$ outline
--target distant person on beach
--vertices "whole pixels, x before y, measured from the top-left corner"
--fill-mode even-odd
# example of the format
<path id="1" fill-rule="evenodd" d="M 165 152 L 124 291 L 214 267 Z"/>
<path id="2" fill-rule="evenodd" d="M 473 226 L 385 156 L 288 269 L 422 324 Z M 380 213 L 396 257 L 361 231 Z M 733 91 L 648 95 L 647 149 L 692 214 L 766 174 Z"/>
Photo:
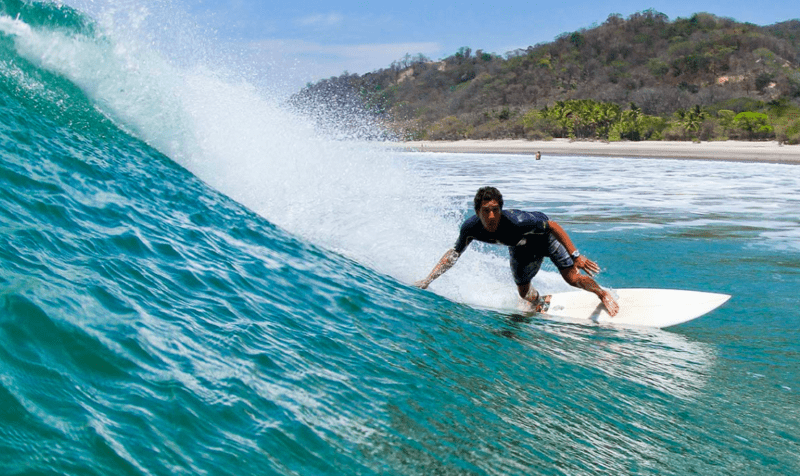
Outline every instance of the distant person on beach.
<path id="1" fill-rule="evenodd" d="M 562 227 L 542 213 L 517 210 L 503 210 L 503 199 L 499 190 L 493 187 L 481 187 L 474 198 L 475 215 L 470 217 L 462 224 L 459 236 L 453 248 L 449 249 L 427 277 L 414 285 L 424 290 L 437 278 L 453 267 L 461 254 L 473 240 L 508 246 L 512 273 L 520 297 L 532 303 L 535 312 L 544 312 L 548 309 L 550 296 L 540 296 L 539 292 L 531 286 L 531 280 L 538 272 L 545 256 L 550 258 L 568 284 L 591 292 L 597 295 L 611 316 L 615 316 L 620 307 L 609 292 L 602 289 L 592 277 L 601 270 L 598 265 L 580 254 Z M 587 275 L 580 274 L 580 270 L 584 271 Z"/>
<path id="2" fill-rule="evenodd" d="M 536 160 L 541 160 L 541 152 L 539 151 L 537 151 L 536 156 Z"/>

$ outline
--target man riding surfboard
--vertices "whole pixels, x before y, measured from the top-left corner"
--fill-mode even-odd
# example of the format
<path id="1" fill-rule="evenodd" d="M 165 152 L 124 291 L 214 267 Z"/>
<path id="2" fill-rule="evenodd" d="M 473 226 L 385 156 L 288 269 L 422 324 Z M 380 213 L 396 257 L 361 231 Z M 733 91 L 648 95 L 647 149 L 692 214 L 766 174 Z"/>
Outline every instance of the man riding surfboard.
<path id="1" fill-rule="evenodd" d="M 572 286 L 589 291 L 597 295 L 611 316 L 618 312 L 619 306 L 611 294 L 599 286 L 592 277 L 601 270 L 599 266 L 579 253 L 564 229 L 541 212 L 527 212 L 519 210 L 503 210 L 503 199 L 499 190 L 493 187 L 481 187 L 474 198 L 475 216 L 470 217 L 462 224 L 459 236 L 453 248 L 448 250 L 425 279 L 414 284 L 422 289 L 426 289 L 430 283 L 452 267 L 469 244 L 474 240 L 508 246 L 512 273 L 520 297 L 532 303 L 537 312 L 547 311 L 549 296 L 542 297 L 531 285 L 531 280 L 538 272 L 545 256 L 549 257 L 559 270 L 565 281 Z M 587 275 L 580 274 L 582 269 Z"/>

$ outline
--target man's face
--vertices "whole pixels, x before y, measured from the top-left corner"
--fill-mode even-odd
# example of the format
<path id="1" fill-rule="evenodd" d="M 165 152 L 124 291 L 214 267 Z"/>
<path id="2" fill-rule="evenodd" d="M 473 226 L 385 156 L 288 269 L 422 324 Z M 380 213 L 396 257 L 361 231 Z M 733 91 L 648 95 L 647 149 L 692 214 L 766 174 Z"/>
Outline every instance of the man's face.
<path id="1" fill-rule="evenodd" d="M 483 201 L 478 213 L 479 219 L 486 230 L 490 232 L 495 232 L 499 226 L 501 214 L 501 208 L 496 200 Z"/>

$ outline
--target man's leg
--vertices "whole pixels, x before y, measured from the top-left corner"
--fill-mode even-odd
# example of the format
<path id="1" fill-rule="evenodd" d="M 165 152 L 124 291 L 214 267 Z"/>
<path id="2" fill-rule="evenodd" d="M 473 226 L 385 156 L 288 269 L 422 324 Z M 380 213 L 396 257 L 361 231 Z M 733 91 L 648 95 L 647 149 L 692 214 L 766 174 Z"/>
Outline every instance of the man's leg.
<path id="1" fill-rule="evenodd" d="M 551 296 L 540 296 L 539 291 L 532 287 L 530 283 L 517 285 L 519 296 L 523 299 L 532 303 L 534 312 L 541 312 L 546 311 L 549 306 Z"/>
<path id="2" fill-rule="evenodd" d="M 609 315 L 614 316 L 619 311 L 619 306 L 611 294 L 604 290 L 589 276 L 581 274 L 577 266 L 562 244 L 551 234 L 548 236 L 548 255 L 559 270 L 564 280 L 572 286 L 586 290 L 596 294 L 608 311 Z"/>
<path id="3" fill-rule="evenodd" d="M 541 312 L 547 308 L 550 300 L 549 296 L 541 297 L 536 289 L 531 286 L 531 280 L 538 272 L 541 266 L 543 260 L 543 256 L 537 255 L 530 249 L 523 247 L 512 247 L 510 250 L 510 264 L 514 280 L 517 285 L 519 297 L 532 303 L 534 311 Z"/>
<path id="4" fill-rule="evenodd" d="M 559 270 L 566 282 L 572 286 L 577 287 L 592 292 L 596 294 L 608 311 L 609 315 L 614 316 L 619 311 L 619 306 L 610 293 L 602 289 L 591 277 L 581 274 L 577 267 L 573 265 L 572 267 Z"/>

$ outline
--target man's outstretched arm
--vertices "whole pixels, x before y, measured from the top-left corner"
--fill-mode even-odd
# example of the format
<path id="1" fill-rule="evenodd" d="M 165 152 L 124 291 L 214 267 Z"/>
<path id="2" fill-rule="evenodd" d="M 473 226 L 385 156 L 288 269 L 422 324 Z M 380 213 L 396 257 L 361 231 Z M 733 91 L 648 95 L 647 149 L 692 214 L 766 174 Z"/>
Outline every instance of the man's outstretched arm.
<path id="1" fill-rule="evenodd" d="M 415 285 L 421 289 L 425 289 L 430 285 L 432 281 L 436 279 L 452 267 L 458 259 L 460 255 L 453 249 L 449 249 L 443 256 L 428 276 L 424 280 L 416 282 Z"/>

